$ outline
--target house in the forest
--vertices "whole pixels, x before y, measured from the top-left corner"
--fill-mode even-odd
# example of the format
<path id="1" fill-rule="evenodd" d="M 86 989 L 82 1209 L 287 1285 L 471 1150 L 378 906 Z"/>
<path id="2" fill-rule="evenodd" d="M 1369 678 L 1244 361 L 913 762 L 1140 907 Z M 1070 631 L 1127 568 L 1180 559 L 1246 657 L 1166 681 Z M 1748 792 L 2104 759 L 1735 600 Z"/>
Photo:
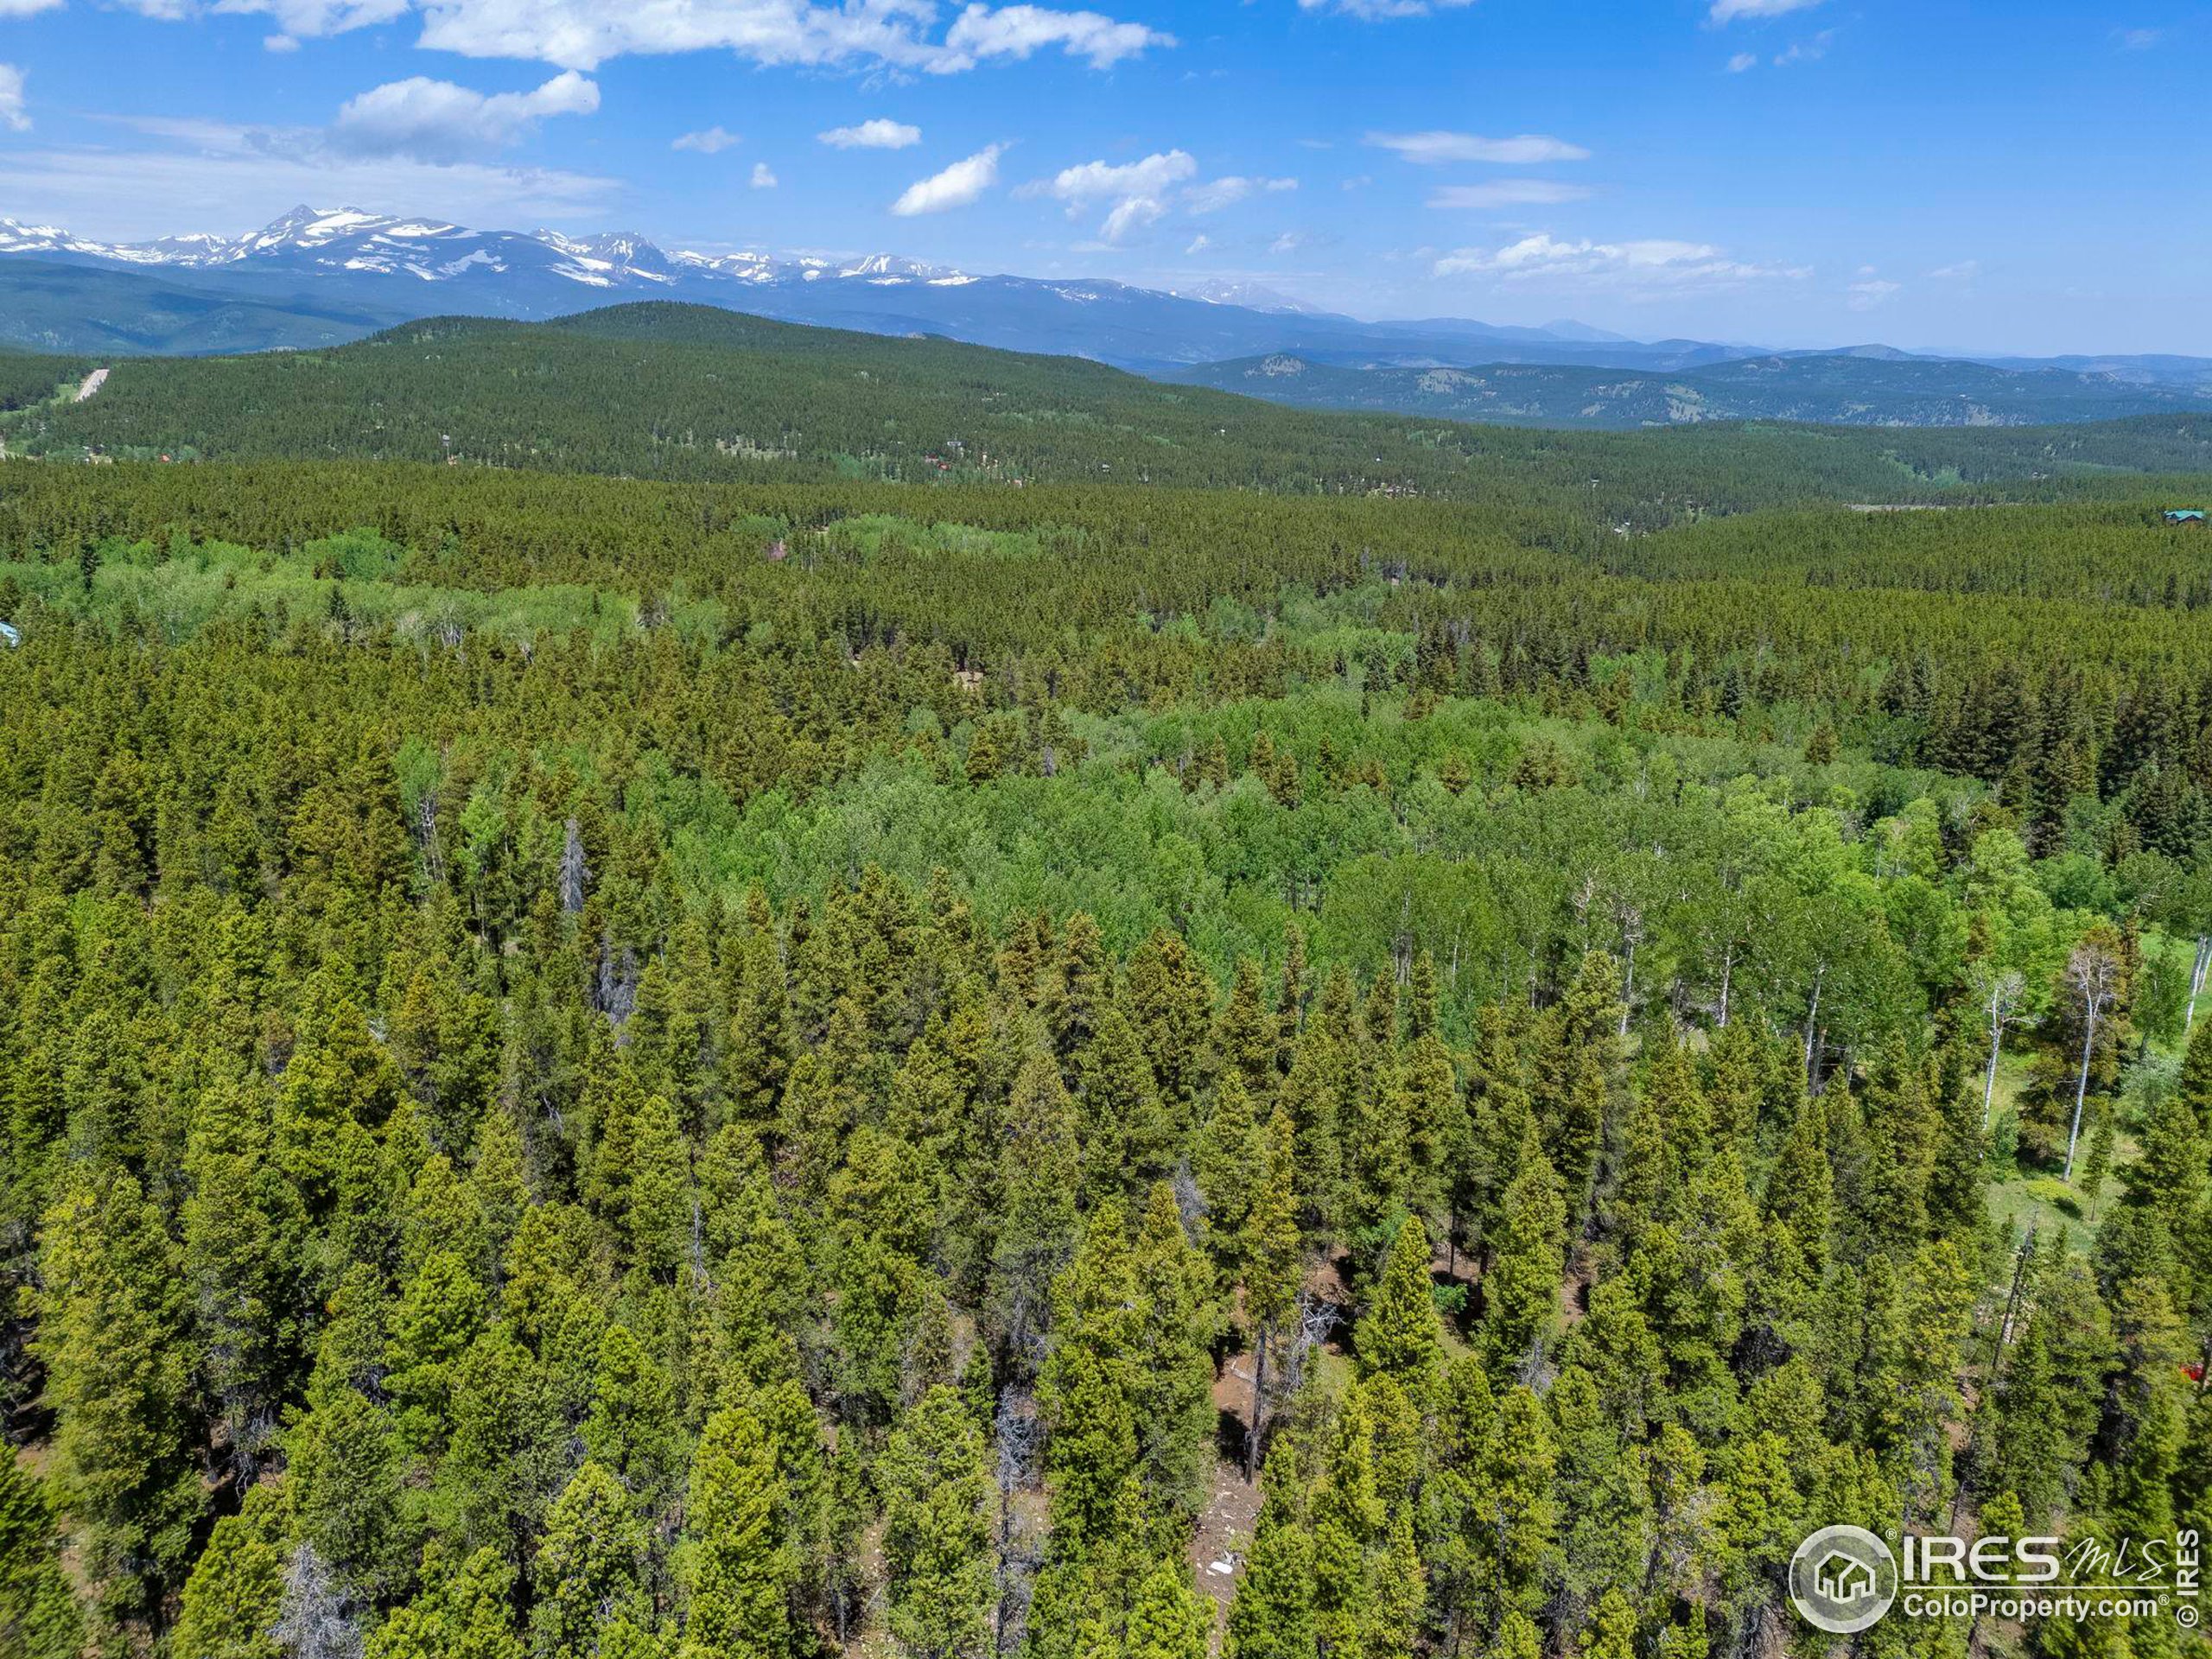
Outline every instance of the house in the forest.
<path id="1" fill-rule="evenodd" d="M 2202 527 L 2208 522 L 2208 510 L 2196 508 L 2165 509 L 2163 517 L 2168 525 L 2186 525 Z"/>

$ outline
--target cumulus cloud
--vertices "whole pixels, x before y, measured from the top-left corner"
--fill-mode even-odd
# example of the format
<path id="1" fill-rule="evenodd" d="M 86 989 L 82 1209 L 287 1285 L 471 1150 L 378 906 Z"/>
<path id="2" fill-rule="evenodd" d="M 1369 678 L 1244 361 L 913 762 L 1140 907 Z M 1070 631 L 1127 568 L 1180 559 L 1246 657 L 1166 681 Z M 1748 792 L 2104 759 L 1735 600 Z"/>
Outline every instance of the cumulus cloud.
<path id="1" fill-rule="evenodd" d="M 1099 160 L 1065 168 L 1051 179 L 1024 187 L 1023 194 L 1046 194 L 1065 205 L 1069 217 L 1075 218 L 1104 202 L 1109 207 L 1100 233 L 1107 243 L 1117 243 L 1131 232 L 1157 222 L 1168 210 L 1168 200 L 1174 188 L 1196 176 L 1195 159 L 1180 149 L 1148 156 L 1137 162 L 1116 164 Z"/>
<path id="2" fill-rule="evenodd" d="M 57 8 L 63 3 L 63 0 L 0 0 L 0 18 L 24 17 L 45 10 Z"/>
<path id="3" fill-rule="evenodd" d="M 608 0 L 118 0 L 144 16 L 181 21 L 222 12 L 270 16 L 286 36 L 315 38 L 419 15 L 421 47 L 472 57 L 521 59 L 588 72 L 618 56 L 726 49 L 756 65 L 957 73 L 991 60 L 1019 60 L 1052 49 L 1102 70 L 1176 41 L 1165 33 L 1090 10 L 1063 11 L 1029 4 L 969 3 L 938 38 L 935 7 L 924 0 L 654 0 L 646 4 L 615 5 Z M 0 0 L 0 16 L 22 15 L 60 0 Z"/>
<path id="4" fill-rule="evenodd" d="M 486 95 L 455 84 L 418 76 L 378 86 L 352 99 L 340 109 L 329 130 L 333 144 L 353 154 L 404 156 L 431 162 L 448 162 L 492 155 L 525 137 L 541 119 L 552 116 L 590 114 L 600 106 L 597 84 L 576 72 L 568 70 L 529 92 Z"/>
<path id="5" fill-rule="evenodd" d="M 741 137 L 727 130 L 719 124 L 706 130 L 686 133 L 675 139 L 671 145 L 672 149 L 712 156 L 741 143 Z"/>
<path id="6" fill-rule="evenodd" d="M 1271 256 L 1283 256 L 1294 252 L 1304 245 L 1305 238 L 1297 232 L 1285 232 L 1274 238 L 1266 251 Z"/>
<path id="7" fill-rule="evenodd" d="M 1753 281 L 1804 276 L 1802 269 L 1758 265 L 1731 259 L 1716 245 L 1656 238 L 1614 243 L 1560 239 L 1541 232 L 1496 249 L 1461 249 L 1438 257 L 1432 267 L 1436 276 L 1481 275 L 1510 283 L 1549 283 L 1560 286 L 1608 287 L 1670 291 L 1738 287 Z"/>
<path id="8" fill-rule="evenodd" d="M 1300 181 L 1294 178 L 1263 178 L 1230 175 L 1192 186 L 1186 190 L 1182 200 L 1187 211 L 1196 215 L 1215 213 L 1260 194 L 1278 194 L 1297 190 Z"/>
<path id="9" fill-rule="evenodd" d="M 0 126 L 16 131 L 27 131 L 32 124 L 25 111 L 24 73 L 18 67 L 0 62 Z"/>
<path id="10" fill-rule="evenodd" d="M 1863 312 L 1876 308 L 1900 291 L 1902 285 L 1894 281 L 1869 276 L 1849 285 L 1847 304 L 1852 310 Z"/>
<path id="11" fill-rule="evenodd" d="M 1539 179 L 1508 179 L 1484 184 L 1440 188 L 1430 194 L 1427 205 L 1433 208 L 1452 210 L 1485 210 L 1519 206 L 1555 205 L 1585 200 L 1592 194 L 1586 187 Z"/>
<path id="12" fill-rule="evenodd" d="M 940 212 L 971 205 L 995 186 L 998 176 L 998 162 L 1006 146 L 996 143 L 908 187 L 890 207 L 894 216 L 909 217 Z"/>
<path id="13" fill-rule="evenodd" d="M 1514 165 L 1527 165 L 1588 159 L 1588 149 L 1547 135 L 1522 135 L 1504 138 L 1492 138 L 1443 130 L 1409 133 L 1369 132 L 1364 140 L 1369 145 L 1394 152 L 1405 161 L 1426 166 L 1471 162 Z"/>
<path id="14" fill-rule="evenodd" d="M 750 173 L 750 187 L 755 190 L 773 189 L 779 187 L 779 181 L 777 175 L 766 162 L 755 162 Z"/>
<path id="15" fill-rule="evenodd" d="M 1185 256 L 1194 256 L 1205 251 L 1212 245 L 1211 238 L 1203 233 L 1195 236 L 1185 250 Z"/>
<path id="16" fill-rule="evenodd" d="M 1758 19 L 1778 16 L 1809 8 L 1819 3 L 1821 0 L 1714 0 L 1710 13 L 1710 21 L 1717 25 L 1741 19 Z"/>
<path id="17" fill-rule="evenodd" d="M 1758 54 L 1747 51 L 1735 54 L 1729 60 L 1726 67 L 1730 73 L 1745 73 L 1757 66 L 1758 60 Z"/>
<path id="18" fill-rule="evenodd" d="M 1039 51 L 1058 48 L 1068 56 L 1084 60 L 1096 68 L 1105 69 L 1154 47 L 1173 47 L 1176 38 L 1139 24 L 1118 22 L 1092 11 L 1060 12 L 1025 3 L 995 9 L 971 3 L 954 22 L 944 41 L 944 60 L 926 66 L 936 73 L 953 73 L 992 58 L 1027 59 Z"/>
<path id="19" fill-rule="evenodd" d="M 834 148 L 899 149 L 919 143 L 922 135 L 918 127 L 881 118 L 873 118 L 857 124 L 830 129 L 817 134 L 818 142 Z"/>

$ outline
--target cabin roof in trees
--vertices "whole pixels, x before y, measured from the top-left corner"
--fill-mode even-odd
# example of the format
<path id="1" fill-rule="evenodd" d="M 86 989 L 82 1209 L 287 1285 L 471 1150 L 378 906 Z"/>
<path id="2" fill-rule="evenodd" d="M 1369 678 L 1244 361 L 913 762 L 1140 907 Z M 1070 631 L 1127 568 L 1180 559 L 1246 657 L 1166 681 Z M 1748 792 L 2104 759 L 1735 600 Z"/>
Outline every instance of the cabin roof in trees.
<path id="1" fill-rule="evenodd" d="M 12 648 L 20 645 L 20 632 L 14 626 L 3 622 L 0 622 L 0 643 Z"/>
<path id="2" fill-rule="evenodd" d="M 2194 524 L 2202 525 L 2207 522 L 2208 513 L 2205 509 L 2191 508 L 2165 510 L 2164 516 L 2169 524 Z"/>

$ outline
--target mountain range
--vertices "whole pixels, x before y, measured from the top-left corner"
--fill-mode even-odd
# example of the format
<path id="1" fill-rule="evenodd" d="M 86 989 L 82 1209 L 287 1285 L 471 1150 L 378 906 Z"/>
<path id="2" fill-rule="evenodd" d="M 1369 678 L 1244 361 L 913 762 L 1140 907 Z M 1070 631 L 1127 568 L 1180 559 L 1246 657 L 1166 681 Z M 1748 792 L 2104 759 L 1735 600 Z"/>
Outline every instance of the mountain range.
<path id="1" fill-rule="evenodd" d="M 423 316 L 461 314 L 536 321 L 644 298 L 684 300 L 780 320 L 891 335 L 937 335 L 1002 349 L 1090 358 L 1123 369 L 1305 406 L 1387 410 L 1436 417 L 1580 426 L 1629 426 L 1752 418 L 1907 425 L 2067 422 L 2212 408 L 2212 360 L 2169 356 L 1982 360 L 1919 356 L 1875 345 L 1815 353 L 1681 339 L 1640 342 L 1566 321 L 1535 328 L 1449 318 L 1376 322 L 1318 309 L 1259 284 L 1212 283 L 1175 293 L 1108 281 L 979 275 L 885 254 L 851 258 L 664 250 L 642 235 L 480 231 L 431 219 L 299 207 L 247 236 L 186 235 L 140 243 L 107 243 L 0 218 L 0 345 L 66 354 L 205 354 L 330 346 Z"/>

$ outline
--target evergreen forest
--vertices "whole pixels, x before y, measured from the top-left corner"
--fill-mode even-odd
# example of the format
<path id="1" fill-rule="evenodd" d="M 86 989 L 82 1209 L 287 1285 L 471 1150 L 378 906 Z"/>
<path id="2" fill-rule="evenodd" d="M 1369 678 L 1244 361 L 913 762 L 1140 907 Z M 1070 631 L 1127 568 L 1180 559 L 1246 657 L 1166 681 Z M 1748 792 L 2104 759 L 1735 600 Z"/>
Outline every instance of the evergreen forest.
<path id="1" fill-rule="evenodd" d="M 1789 1557 L 1815 1529 L 2169 1542 L 2212 1524 L 2212 533 L 2166 513 L 2212 502 L 2212 425 L 2189 416 L 2047 429 L 1903 431 L 1753 425 L 1575 435 L 1283 409 L 1075 363 L 643 306 L 550 325 L 433 321 L 328 352 L 123 363 L 82 403 L 83 361 L 0 355 L 0 1659 L 2205 1659 L 2202 1632 L 2174 1618 L 1899 1618 L 1834 1639 L 1790 1607 Z"/>

